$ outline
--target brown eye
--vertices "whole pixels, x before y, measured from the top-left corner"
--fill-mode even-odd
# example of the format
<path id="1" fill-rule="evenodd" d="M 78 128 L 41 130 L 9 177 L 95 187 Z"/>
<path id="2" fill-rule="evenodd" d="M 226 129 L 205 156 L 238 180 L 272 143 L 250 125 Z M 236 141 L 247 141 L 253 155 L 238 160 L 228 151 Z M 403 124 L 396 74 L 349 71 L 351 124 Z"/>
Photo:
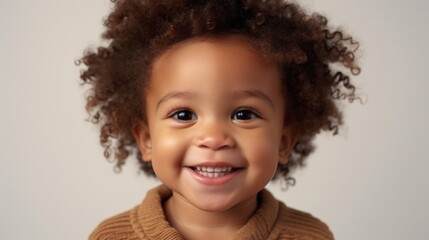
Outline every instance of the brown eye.
<path id="1" fill-rule="evenodd" d="M 181 110 L 176 112 L 175 112 L 171 117 L 178 120 L 183 121 L 190 121 L 195 120 L 197 119 L 195 114 L 192 112 L 188 110 Z"/>
<path id="2" fill-rule="evenodd" d="M 244 110 L 239 110 L 234 113 L 232 117 L 233 120 L 249 120 L 257 118 L 259 118 L 259 117 L 254 111 L 246 109 L 242 109 Z"/>

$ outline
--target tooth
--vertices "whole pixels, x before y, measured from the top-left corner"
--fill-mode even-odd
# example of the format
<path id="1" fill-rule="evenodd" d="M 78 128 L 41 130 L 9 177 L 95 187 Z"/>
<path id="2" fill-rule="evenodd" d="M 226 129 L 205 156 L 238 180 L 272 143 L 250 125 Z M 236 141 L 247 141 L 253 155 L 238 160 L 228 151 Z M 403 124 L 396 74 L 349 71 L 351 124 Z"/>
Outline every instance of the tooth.
<path id="1" fill-rule="evenodd" d="M 202 167 L 198 166 L 196 167 L 197 171 L 201 171 L 201 168 Z"/>
<path id="2" fill-rule="evenodd" d="M 213 171 L 217 172 L 217 173 L 222 171 L 222 168 L 217 167 L 213 169 L 215 170 Z"/>
<path id="3" fill-rule="evenodd" d="M 228 171 L 229 173 L 232 169 L 232 167 L 228 167 Z"/>
<path id="4" fill-rule="evenodd" d="M 203 166 L 202 169 L 202 171 L 206 171 L 207 169 L 208 168 Z"/>
<path id="5" fill-rule="evenodd" d="M 208 177 L 213 178 L 214 173 L 212 172 L 208 172 Z"/>
<path id="6" fill-rule="evenodd" d="M 226 167 L 222 167 L 222 172 L 226 172 L 228 168 Z"/>
<path id="7" fill-rule="evenodd" d="M 220 172 L 219 175 L 219 177 L 221 177 L 225 175 L 225 173 L 224 172 Z"/>
<path id="8" fill-rule="evenodd" d="M 213 172 L 214 170 L 214 168 L 212 167 L 207 167 L 207 172 Z"/>
<path id="9" fill-rule="evenodd" d="M 199 173 L 202 173 L 200 174 L 206 177 L 208 176 L 208 173 L 203 171 Z"/>
<path id="10" fill-rule="evenodd" d="M 219 176 L 219 172 L 214 172 L 216 173 L 213 173 L 214 178 L 220 177 Z"/>

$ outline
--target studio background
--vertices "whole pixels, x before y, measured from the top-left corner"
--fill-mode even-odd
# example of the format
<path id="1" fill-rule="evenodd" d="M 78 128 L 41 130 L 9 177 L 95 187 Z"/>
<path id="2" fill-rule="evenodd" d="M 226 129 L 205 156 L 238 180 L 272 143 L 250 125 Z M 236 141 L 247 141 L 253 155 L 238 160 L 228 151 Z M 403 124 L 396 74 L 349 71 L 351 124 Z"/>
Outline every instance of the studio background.
<path id="1" fill-rule="evenodd" d="M 102 19 L 111 7 L 107 0 L 38 0 L 0 0 L 0 182 L 0 239 L 21 239 L 66 240 L 85 239 L 101 220 L 137 205 L 144 196 L 146 191 L 159 183 L 138 172 L 136 161 L 128 161 L 121 174 L 114 174 L 112 165 L 105 160 L 98 142 L 98 130 L 83 119 L 87 116 L 84 110 L 84 92 L 79 83 L 79 68 L 73 64 L 87 46 L 100 44 L 99 37 L 102 31 Z M 361 41 L 361 62 L 363 73 L 356 78 L 358 87 L 369 98 L 366 104 L 346 104 L 346 124 L 339 136 L 320 135 L 317 140 L 317 151 L 307 160 L 308 166 L 295 174 L 297 184 L 284 193 L 277 184 L 269 184 L 269 188 L 288 205 L 311 213 L 327 223 L 337 239 L 425 239 L 429 234 L 429 191 L 428 176 L 429 163 L 427 154 L 429 127 L 427 60 L 428 56 L 429 27 L 428 2 L 416 0 L 403 1 L 395 0 L 299 0 L 307 8 L 327 15 L 332 24 L 341 26 Z"/>

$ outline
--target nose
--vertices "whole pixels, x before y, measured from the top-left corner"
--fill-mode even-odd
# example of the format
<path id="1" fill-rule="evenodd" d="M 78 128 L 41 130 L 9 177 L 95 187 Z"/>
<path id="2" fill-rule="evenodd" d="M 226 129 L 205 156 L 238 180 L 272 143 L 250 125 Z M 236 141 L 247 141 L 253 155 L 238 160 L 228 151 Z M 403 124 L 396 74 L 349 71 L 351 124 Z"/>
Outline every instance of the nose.
<path id="1" fill-rule="evenodd" d="M 220 124 L 213 123 L 211 124 L 206 124 L 197 130 L 198 132 L 194 140 L 195 141 L 195 145 L 201 148 L 206 148 L 212 150 L 219 150 L 224 149 L 231 148 L 235 146 L 235 142 L 233 137 L 232 137 L 230 132 L 228 132 L 228 129 Z"/>

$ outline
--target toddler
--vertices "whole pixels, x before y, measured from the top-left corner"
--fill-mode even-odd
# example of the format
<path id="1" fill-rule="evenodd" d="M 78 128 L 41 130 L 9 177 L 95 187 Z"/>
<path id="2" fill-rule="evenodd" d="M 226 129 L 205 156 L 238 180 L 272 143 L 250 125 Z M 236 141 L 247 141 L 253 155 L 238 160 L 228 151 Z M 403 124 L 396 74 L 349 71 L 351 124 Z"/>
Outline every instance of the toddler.
<path id="1" fill-rule="evenodd" d="M 325 223 L 309 214 L 289 207 L 275 198 L 264 188 L 272 179 L 291 180 L 290 173 L 304 162 L 313 149 L 312 140 L 320 131 L 332 131 L 335 135 L 342 122 L 342 114 L 338 107 L 339 100 L 355 100 L 355 88 L 348 77 L 361 72 L 354 57 L 358 44 L 342 31 L 328 27 L 326 18 L 317 14 L 309 15 L 293 2 L 278 0 L 117 0 L 111 13 L 105 21 L 106 29 L 102 37 L 109 41 L 107 46 L 87 51 L 79 61 L 86 66 L 81 75 L 82 82 L 90 87 L 86 107 L 93 122 L 100 125 L 100 139 L 106 158 L 114 159 L 119 170 L 131 153 L 136 155 L 144 172 L 157 177 L 163 184 L 148 192 L 140 205 L 103 221 L 90 236 L 90 240 L 142 239 L 333 239 L 333 235 Z"/>

